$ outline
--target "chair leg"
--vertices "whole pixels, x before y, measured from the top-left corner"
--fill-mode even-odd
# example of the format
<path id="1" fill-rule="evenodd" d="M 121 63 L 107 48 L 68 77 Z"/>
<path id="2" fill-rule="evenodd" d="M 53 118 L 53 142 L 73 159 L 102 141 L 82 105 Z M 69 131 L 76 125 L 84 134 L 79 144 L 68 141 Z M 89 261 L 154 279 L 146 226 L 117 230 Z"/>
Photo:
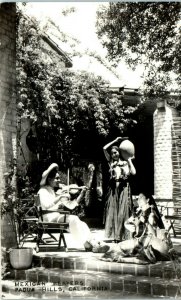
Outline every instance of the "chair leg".
<path id="1" fill-rule="evenodd" d="M 56 237 L 52 234 L 50 233 L 48 233 L 50 237 L 56 241 L 57 241 Z"/>
<path id="2" fill-rule="evenodd" d="M 30 234 L 31 233 L 28 233 L 26 234 L 21 238 L 19 242 L 21 242 L 27 238 Z"/>
<path id="3" fill-rule="evenodd" d="M 176 233 L 174 227 L 174 221 L 171 221 L 170 219 L 170 229 L 174 230 L 173 231 L 174 237 L 176 237 Z"/>
<path id="4" fill-rule="evenodd" d="M 30 237 L 30 236 L 34 238 L 33 234 L 34 232 L 34 228 L 32 228 L 32 224 L 28 224 L 28 227 L 25 234 L 25 232 L 22 232 L 22 238 L 20 238 L 19 242 L 21 242 L 25 240 L 26 240 L 26 238 Z"/>
<path id="5" fill-rule="evenodd" d="M 58 245 L 58 249 L 60 249 L 62 237 L 62 233 L 60 231 L 59 241 Z"/>
<path id="6" fill-rule="evenodd" d="M 64 245 L 65 248 L 67 248 L 67 246 L 64 234 L 62 231 L 62 238 Z"/>
<path id="7" fill-rule="evenodd" d="M 37 253 L 38 251 L 39 253 L 39 247 L 40 243 L 46 244 L 46 243 L 43 239 L 42 237 L 44 232 L 43 228 L 38 228 L 37 231 L 36 245 L 36 249 L 38 249 Z"/>
<path id="8" fill-rule="evenodd" d="M 39 245 L 37 243 L 35 249 L 36 253 L 39 253 Z"/>
<path id="9" fill-rule="evenodd" d="M 63 242 L 65 249 L 67 249 L 67 245 L 66 242 L 63 231 L 61 229 L 60 234 L 58 248 L 60 248 L 61 244 L 61 240 L 63 240 Z"/>

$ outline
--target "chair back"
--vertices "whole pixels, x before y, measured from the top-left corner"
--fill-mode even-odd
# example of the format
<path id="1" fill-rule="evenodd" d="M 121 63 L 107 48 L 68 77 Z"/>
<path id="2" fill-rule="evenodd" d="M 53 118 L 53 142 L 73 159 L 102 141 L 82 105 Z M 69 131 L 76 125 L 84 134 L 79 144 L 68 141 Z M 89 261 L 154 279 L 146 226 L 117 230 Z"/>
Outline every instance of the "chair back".
<path id="1" fill-rule="evenodd" d="M 34 197 L 29 197 L 27 198 L 21 198 L 19 203 L 21 210 L 22 214 L 18 219 L 17 224 L 19 239 L 20 239 L 21 234 L 23 237 L 26 233 L 26 236 L 30 235 L 33 229 L 31 229 L 36 227 L 36 222 L 38 221 L 38 217 L 37 210 L 35 206 Z M 21 241 L 25 239 L 25 238 L 21 239 Z"/>
<path id="2" fill-rule="evenodd" d="M 28 218 L 37 217 L 37 214 L 35 204 L 34 197 L 32 198 L 26 198 L 20 199 L 20 203 L 23 213 L 23 218 Z"/>
<path id="3" fill-rule="evenodd" d="M 43 213 L 40 202 L 40 198 L 38 194 L 35 196 L 34 204 L 36 208 L 37 214 L 40 221 L 43 221 Z"/>

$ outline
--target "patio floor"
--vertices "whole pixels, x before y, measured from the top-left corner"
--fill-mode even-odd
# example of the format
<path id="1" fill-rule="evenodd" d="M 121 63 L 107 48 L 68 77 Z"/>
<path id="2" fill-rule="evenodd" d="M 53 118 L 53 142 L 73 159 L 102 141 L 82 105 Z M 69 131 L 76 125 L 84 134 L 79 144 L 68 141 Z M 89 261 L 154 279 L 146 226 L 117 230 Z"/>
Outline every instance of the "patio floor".
<path id="1" fill-rule="evenodd" d="M 68 233 L 64 233 L 68 249 L 68 251 L 67 252 L 56 249 L 56 246 L 48 245 L 48 243 L 50 240 L 48 236 L 44 235 L 44 237 L 47 243 L 47 245 L 41 245 L 39 254 L 35 252 L 33 253 L 37 256 L 44 256 L 43 252 L 44 253 L 48 253 L 49 252 L 52 256 L 54 252 L 56 255 L 60 255 L 62 258 L 62 255 L 68 257 L 73 251 L 74 255 L 88 256 L 86 255 L 92 256 L 96 255 L 95 254 L 91 252 L 85 252 L 83 244 L 78 243 L 72 239 L 72 235 Z M 102 229 L 96 229 L 92 228 L 91 230 L 92 236 L 95 240 L 100 241 L 111 243 L 111 239 L 105 239 L 105 231 Z M 177 237 L 173 237 L 172 233 L 171 235 L 171 239 L 174 247 L 177 252 L 181 254 L 181 235 L 177 235 Z M 26 242 L 25 242 L 23 247 L 30 247 L 35 248 L 36 244 L 32 241 L 31 237 L 30 240 Z M 58 234 L 54 234 L 56 238 L 58 238 Z M 52 239 L 51 242 L 52 244 Z"/>
<path id="2" fill-rule="evenodd" d="M 137 265 L 133 264 L 109 262 L 101 261 L 99 257 L 103 254 L 89 252 L 85 252 L 83 245 L 78 245 L 72 238 L 70 234 L 65 234 L 68 250 L 67 252 L 58 250 L 54 247 L 47 245 L 41 248 L 39 253 L 34 252 L 32 268 L 25 270 L 11 270 L 9 277 L 2 282 L 3 292 L 3 297 L 7 299 L 12 299 L 24 298 L 29 299 L 50 298 L 54 299 L 65 298 L 78 298 L 106 299 L 135 298 L 141 299 L 145 298 L 172 298 L 181 299 L 180 277 L 181 273 L 180 265 L 181 257 L 179 257 L 179 262 L 158 262 L 155 264 Z M 98 240 L 104 240 L 104 230 L 100 229 L 91 229 L 93 237 Z M 174 248 L 181 254 L 181 237 L 172 238 Z M 32 291 L 28 291 L 25 287 L 27 282 L 34 283 Z M 30 241 L 24 244 L 24 247 L 30 246 L 35 248 L 35 243 Z M 39 281 L 43 284 L 38 285 Z M 21 282 L 22 286 L 19 286 Z"/>

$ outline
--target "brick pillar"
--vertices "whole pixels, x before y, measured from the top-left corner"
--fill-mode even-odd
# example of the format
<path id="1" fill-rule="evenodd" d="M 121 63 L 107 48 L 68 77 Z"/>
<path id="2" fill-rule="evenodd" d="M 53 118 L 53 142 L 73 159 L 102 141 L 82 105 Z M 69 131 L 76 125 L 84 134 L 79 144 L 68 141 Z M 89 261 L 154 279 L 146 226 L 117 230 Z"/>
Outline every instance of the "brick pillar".
<path id="1" fill-rule="evenodd" d="M 173 116 L 172 136 L 172 156 L 173 176 L 173 198 L 174 198 L 177 205 L 181 205 L 181 115 L 179 115 L 178 111 L 175 110 Z"/>
<path id="2" fill-rule="evenodd" d="M 0 5 L 0 192 L 0 200 L 2 201 L 4 185 L 4 177 L 3 175 L 7 170 L 8 163 L 14 158 L 16 157 L 16 99 L 15 95 L 16 65 L 16 3 L 4 3 Z M 1 221 L 1 234 L 2 246 L 6 247 L 10 247 L 15 245 L 15 238 L 10 223 L 6 221 L 8 220 L 3 218 Z"/>
<path id="3" fill-rule="evenodd" d="M 168 199 L 172 199 L 173 190 L 172 179 L 173 170 L 172 165 L 172 122 L 173 124 L 172 116 L 172 112 L 171 108 L 162 101 L 158 103 L 156 111 L 154 113 L 154 191 L 155 197 L 161 199 L 165 198 Z"/>

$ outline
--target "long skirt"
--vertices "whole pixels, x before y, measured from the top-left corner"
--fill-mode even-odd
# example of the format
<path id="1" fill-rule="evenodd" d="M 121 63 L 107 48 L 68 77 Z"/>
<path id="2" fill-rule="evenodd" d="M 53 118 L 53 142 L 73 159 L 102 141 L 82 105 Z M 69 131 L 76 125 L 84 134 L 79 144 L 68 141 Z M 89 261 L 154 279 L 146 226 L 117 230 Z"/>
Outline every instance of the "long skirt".
<path id="1" fill-rule="evenodd" d="M 110 185 L 107 196 L 107 200 L 105 208 L 105 236 L 106 238 L 110 238 L 114 240 L 120 241 L 131 238 L 130 237 L 130 232 L 125 228 L 124 224 L 125 222 L 131 215 L 133 207 L 132 202 L 131 194 L 130 190 L 130 186 L 128 182 L 120 182 L 117 184 L 116 182 L 114 185 Z"/>
<path id="2" fill-rule="evenodd" d="M 67 215 L 66 218 L 66 222 L 68 222 L 69 226 L 69 230 L 74 240 L 81 243 L 81 244 L 91 240 L 92 238 L 90 230 L 87 224 L 79 219 L 79 217 L 75 215 Z M 57 212 L 53 213 L 46 214 L 44 217 L 44 221 L 51 222 L 55 222 L 60 223 L 64 222 L 65 215 Z"/>
<path id="3" fill-rule="evenodd" d="M 102 258 L 102 260 L 109 261 L 121 262 L 134 263 L 156 263 L 157 260 L 162 261 L 171 259 L 170 250 L 174 251 L 170 238 L 167 233 L 164 238 L 161 239 L 153 234 L 146 233 L 140 238 L 133 238 L 129 240 L 126 240 L 117 244 L 110 244 L 109 248 L 105 253 Z"/>

